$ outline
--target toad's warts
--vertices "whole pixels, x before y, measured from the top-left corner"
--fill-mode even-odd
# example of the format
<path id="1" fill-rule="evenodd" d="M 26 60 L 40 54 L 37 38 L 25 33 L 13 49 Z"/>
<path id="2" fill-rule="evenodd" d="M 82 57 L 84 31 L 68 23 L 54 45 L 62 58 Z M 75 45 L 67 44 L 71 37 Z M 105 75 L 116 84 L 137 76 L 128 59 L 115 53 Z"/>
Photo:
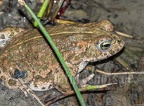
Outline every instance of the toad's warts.
<path id="1" fill-rule="evenodd" d="M 50 89 L 57 85 L 58 90 L 65 91 L 71 89 L 66 76 L 59 62 L 50 47 L 41 34 L 38 30 L 30 30 L 30 31 L 22 33 L 13 37 L 3 49 L 0 53 L 0 61 L 1 59 L 0 68 L 0 77 L 3 81 L 1 82 L 5 85 L 10 88 L 18 88 L 22 85 L 19 82 L 19 78 L 24 83 L 26 83 L 33 90 L 37 90 L 42 91 Z M 124 44 L 123 40 L 120 39 L 117 34 L 113 32 L 111 23 L 107 21 L 104 21 L 98 24 L 96 23 L 83 24 L 71 25 L 62 25 L 51 27 L 46 27 L 52 37 L 53 41 L 54 41 L 61 53 L 73 76 L 75 76 L 84 69 L 88 62 L 93 62 L 102 60 L 114 55 L 118 52 L 123 48 Z M 20 70 L 20 76 L 15 77 L 16 70 Z M 110 25 L 110 27 L 107 26 Z"/>

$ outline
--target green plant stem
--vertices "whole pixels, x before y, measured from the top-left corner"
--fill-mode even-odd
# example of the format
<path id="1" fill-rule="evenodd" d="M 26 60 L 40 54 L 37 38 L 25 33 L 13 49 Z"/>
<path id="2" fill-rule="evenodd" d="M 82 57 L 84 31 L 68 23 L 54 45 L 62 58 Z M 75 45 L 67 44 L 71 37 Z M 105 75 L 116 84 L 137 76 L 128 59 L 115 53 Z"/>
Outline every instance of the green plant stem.
<path id="1" fill-rule="evenodd" d="M 45 0 L 37 15 L 37 16 L 39 19 L 40 20 L 43 16 L 49 3 L 49 0 Z M 36 21 L 35 20 L 33 24 L 35 28 L 36 27 L 38 26 L 38 25 Z"/>
<path id="2" fill-rule="evenodd" d="M 75 91 L 81 105 L 81 106 L 85 106 L 85 104 L 82 96 L 80 92 L 79 91 L 78 87 L 71 73 L 64 60 L 62 56 L 54 43 L 46 30 L 40 22 L 38 18 L 37 20 L 37 18 L 30 8 L 25 4 L 24 5 L 27 10 L 31 15 L 37 23 L 40 29 L 45 36 L 46 38 L 49 42 L 51 46 L 55 52 L 64 69 L 70 81 L 70 82 L 72 85 L 74 89 L 74 91 Z"/>

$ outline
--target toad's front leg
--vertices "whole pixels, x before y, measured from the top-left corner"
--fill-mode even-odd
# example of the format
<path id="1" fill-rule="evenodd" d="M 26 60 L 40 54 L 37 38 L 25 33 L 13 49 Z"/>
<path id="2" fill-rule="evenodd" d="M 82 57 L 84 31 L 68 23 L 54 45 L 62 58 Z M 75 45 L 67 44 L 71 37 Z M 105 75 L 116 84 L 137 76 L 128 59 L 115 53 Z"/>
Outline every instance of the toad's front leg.
<path id="1" fill-rule="evenodd" d="M 77 83 L 78 83 L 80 87 L 87 85 L 86 83 L 94 77 L 94 74 L 93 73 L 88 76 L 85 78 L 80 80 L 79 76 L 81 72 L 85 69 L 89 62 L 87 61 L 82 61 L 79 65 L 77 75 L 76 73 L 75 79 Z"/>

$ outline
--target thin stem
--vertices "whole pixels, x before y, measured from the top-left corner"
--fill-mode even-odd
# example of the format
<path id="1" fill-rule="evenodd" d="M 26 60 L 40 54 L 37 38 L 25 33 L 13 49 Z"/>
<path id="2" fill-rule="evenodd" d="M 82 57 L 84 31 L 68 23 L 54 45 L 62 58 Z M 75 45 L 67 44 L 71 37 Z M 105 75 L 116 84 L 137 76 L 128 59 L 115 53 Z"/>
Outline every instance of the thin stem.
<path id="1" fill-rule="evenodd" d="M 49 3 L 49 0 L 45 0 L 37 15 L 37 16 L 40 20 L 43 16 Z M 36 21 L 35 20 L 33 24 L 36 28 L 37 26 L 38 25 Z"/>

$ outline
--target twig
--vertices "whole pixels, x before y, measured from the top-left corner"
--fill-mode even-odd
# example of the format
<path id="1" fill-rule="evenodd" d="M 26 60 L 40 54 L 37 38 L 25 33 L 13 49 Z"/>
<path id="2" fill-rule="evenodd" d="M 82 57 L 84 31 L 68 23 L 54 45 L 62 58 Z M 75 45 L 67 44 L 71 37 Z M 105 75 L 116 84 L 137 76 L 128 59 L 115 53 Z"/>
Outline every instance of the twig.
<path id="1" fill-rule="evenodd" d="M 127 34 L 117 31 L 115 31 L 116 33 L 122 36 L 130 38 L 133 38 L 133 36 Z"/>
<path id="2" fill-rule="evenodd" d="M 50 2 L 46 12 L 46 15 L 44 15 L 48 18 L 50 14 L 54 1 L 55 0 L 50 0 Z"/>
<path id="3" fill-rule="evenodd" d="M 65 0 L 60 0 L 57 7 L 56 8 L 51 19 L 51 22 L 54 22 L 55 18 L 56 18 L 57 14 L 61 7 L 64 1 Z"/>
<path id="4" fill-rule="evenodd" d="M 95 70 L 98 72 L 102 74 L 109 75 L 126 75 L 139 74 L 144 74 L 144 72 L 125 72 L 113 73 L 109 73 L 99 70 Z"/>

